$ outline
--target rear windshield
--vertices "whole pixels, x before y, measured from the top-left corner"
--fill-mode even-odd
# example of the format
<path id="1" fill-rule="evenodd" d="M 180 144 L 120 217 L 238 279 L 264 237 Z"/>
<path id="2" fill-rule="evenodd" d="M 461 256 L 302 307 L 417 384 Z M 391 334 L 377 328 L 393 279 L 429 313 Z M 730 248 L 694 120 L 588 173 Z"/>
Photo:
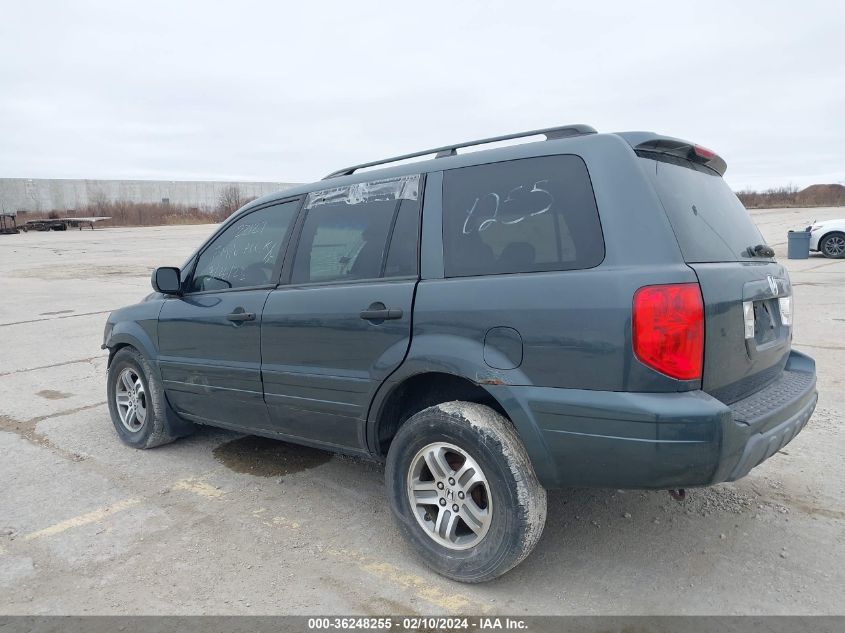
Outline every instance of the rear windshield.
<path id="1" fill-rule="evenodd" d="M 748 248 L 765 243 L 760 233 L 742 204 L 721 176 L 706 167 L 673 157 L 642 154 L 640 159 L 648 172 L 671 224 L 686 262 L 691 263 L 716 262 L 748 260 Z"/>

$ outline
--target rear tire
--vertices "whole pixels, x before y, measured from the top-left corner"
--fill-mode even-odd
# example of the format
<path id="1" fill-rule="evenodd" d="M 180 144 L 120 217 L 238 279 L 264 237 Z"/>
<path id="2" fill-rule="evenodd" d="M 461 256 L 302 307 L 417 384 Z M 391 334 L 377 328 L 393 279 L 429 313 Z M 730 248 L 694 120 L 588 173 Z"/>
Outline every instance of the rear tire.
<path id="1" fill-rule="evenodd" d="M 819 249 L 825 257 L 839 259 L 845 257 L 845 233 L 835 232 L 827 235 L 819 242 Z"/>
<path id="2" fill-rule="evenodd" d="M 117 434 L 123 443 L 134 448 L 146 449 L 169 443 L 194 431 L 194 425 L 179 418 L 169 407 L 161 384 L 149 363 L 138 351 L 131 347 L 124 347 L 115 354 L 109 367 L 107 378 L 107 399 L 111 418 Z"/>
<path id="3" fill-rule="evenodd" d="M 391 509 L 401 529 L 426 565 L 442 575 L 461 582 L 476 583 L 492 580 L 513 568 L 529 555 L 541 536 L 546 516 L 546 492 L 537 479 L 525 449 L 509 421 L 489 407 L 475 403 L 455 401 L 434 406 L 415 414 L 400 428 L 390 447 L 386 467 L 386 482 Z"/>

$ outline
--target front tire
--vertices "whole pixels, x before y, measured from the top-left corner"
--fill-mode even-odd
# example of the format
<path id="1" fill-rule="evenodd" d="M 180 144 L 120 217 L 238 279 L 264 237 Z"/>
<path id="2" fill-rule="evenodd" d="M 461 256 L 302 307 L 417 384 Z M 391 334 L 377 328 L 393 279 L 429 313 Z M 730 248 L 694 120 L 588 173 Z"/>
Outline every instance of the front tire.
<path id="1" fill-rule="evenodd" d="M 819 244 L 819 249 L 825 257 L 840 259 L 845 257 L 845 233 L 837 232 L 825 236 Z"/>
<path id="2" fill-rule="evenodd" d="M 401 529 L 426 564 L 442 575 L 461 582 L 476 583 L 494 579 L 514 567 L 530 554 L 541 536 L 546 516 L 546 494 L 536 477 L 525 449 L 509 421 L 489 407 L 475 403 L 455 401 L 431 407 L 414 415 L 402 426 L 391 444 L 386 463 L 386 482 L 391 509 Z"/>
<path id="3" fill-rule="evenodd" d="M 145 449 L 169 443 L 192 432 L 195 427 L 190 423 L 179 419 L 170 409 L 165 397 L 162 385 L 146 359 L 135 348 L 125 347 L 116 352 L 108 369 L 107 382 L 107 399 L 111 418 L 117 434 L 123 443 L 134 448 Z"/>

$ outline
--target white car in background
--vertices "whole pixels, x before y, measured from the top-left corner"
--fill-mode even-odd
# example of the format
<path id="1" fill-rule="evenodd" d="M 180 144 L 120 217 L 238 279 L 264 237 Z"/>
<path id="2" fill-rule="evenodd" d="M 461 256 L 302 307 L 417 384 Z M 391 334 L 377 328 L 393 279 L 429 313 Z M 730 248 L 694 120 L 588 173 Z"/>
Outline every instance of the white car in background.
<path id="1" fill-rule="evenodd" d="M 810 240 L 810 251 L 820 251 L 825 257 L 834 258 L 841 258 L 845 257 L 845 219 L 836 219 L 819 222 L 817 221 L 807 228 L 811 235 Z"/>

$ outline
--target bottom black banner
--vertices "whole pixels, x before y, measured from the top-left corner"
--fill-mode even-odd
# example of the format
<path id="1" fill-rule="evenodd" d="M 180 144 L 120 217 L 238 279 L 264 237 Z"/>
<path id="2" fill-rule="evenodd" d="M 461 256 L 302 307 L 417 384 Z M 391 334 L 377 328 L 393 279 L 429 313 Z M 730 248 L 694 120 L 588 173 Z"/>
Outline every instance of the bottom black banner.
<path id="1" fill-rule="evenodd" d="M 842 633 L 845 629 L 845 616 L 529 616 L 415 616 L 0 616 L 0 633 L 167 633 L 176 632 L 199 633 L 250 633 L 346 631 L 423 632 L 507 631 L 529 633 L 794 633 L 806 631 L 816 633 Z"/>

